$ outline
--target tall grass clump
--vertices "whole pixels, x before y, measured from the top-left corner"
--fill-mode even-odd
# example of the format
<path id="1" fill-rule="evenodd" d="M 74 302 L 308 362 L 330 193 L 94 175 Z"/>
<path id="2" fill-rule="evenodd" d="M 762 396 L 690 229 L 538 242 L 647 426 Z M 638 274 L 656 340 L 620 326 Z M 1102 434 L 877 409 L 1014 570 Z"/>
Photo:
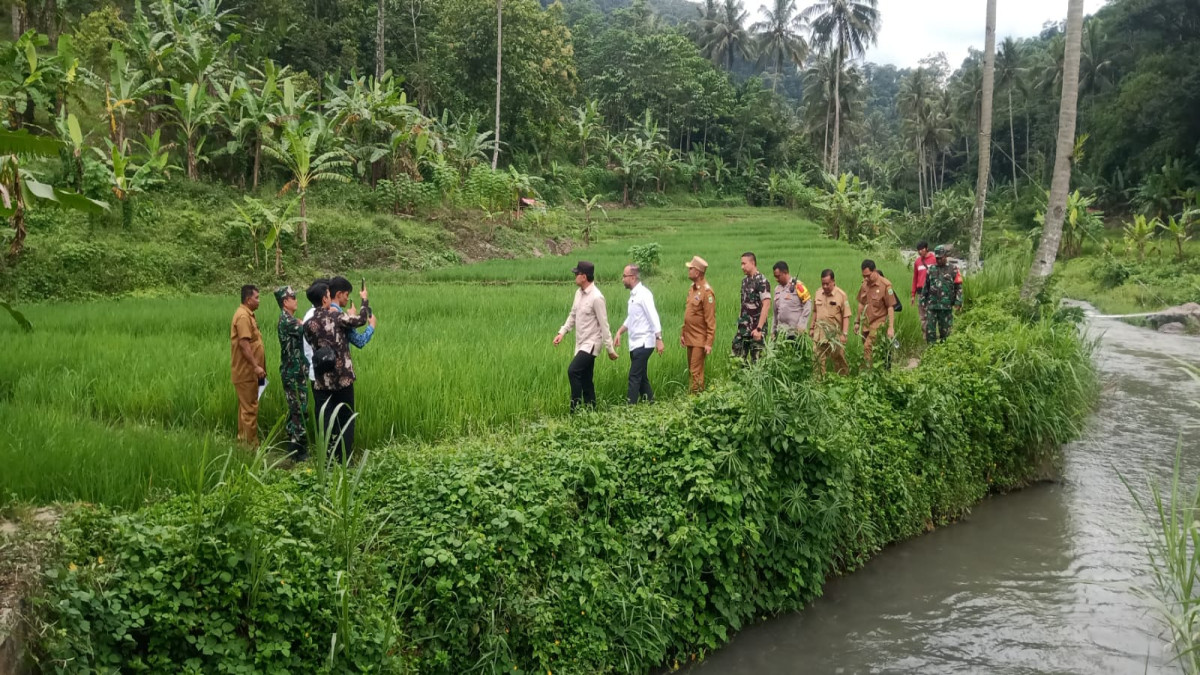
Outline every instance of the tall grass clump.
<path id="1" fill-rule="evenodd" d="M 38 610 L 44 629 L 34 651 L 44 667 L 158 669 L 284 671 L 325 664 L 328 669 L 431 672 L 640 672 L 700 657 L 758 617 L 800 608 L 819 595 L 829 576 L 855 568 L 884 546 L 959 517 L 983 496 L 1037 480 L 1047 459 L 1080 428 L 1095 388 L 1088 355 L 1072 323 L 1017 318 L 1000 295 L 965 314 L 960 331 L 930 350 L 916 371 L 874 371 L 862 377 L 813 380 L 810 349 L 773 348 L 758 366 L 741 369 L 703 395 L 543 422 L 518 433 L 479 435 L 443 444 L 406 444 L 373 451 L 355 467 L 254 473 L 192 499 L 161 501 L 131 515 L 87 507 L 69 513 Z"/>
<path id="2" fill-rule="evenodd" d="M 1188 487 L 1181 465 L 1182 449 L 1182 443 L 1177 448 L 1169 489 L 1166 494 L 1157 482 L 1150 482 L 1150 498 L 1146 500 L 1122 477 L 1151 534 L 1146 549 L 1150 564 L 1150 575 L 1153 586 L 1148 594 L 1156 612 L 1170 630 L 1172 647 L 1184 672 L 1191 674 L 1200 673 L 1200 519 L 1200 480 L 1192 487 Z M 1200 369 L 1184 364 L 1183 368 L 1194 379 L 1200 382 Z"/>

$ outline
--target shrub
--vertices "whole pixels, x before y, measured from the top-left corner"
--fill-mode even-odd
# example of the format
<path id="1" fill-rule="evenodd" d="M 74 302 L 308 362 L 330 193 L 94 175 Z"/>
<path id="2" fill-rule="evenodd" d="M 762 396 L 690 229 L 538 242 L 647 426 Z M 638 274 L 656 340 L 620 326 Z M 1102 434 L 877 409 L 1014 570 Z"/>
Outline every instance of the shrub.
<path id="1" fill-rule="evenodd" d="M 737 383 L 690 399 L 551 422 L 518 434 L 392 449 L 366 461 L 357 477 L 342 470 L 275 472 L 230 481 L 207 496 L 182 496 L 128 515 L 83 507 L 67 517 L 61 553 L 48 571 L 37 654 L 46 667 L 204 670 L 284 671 L 323 662 L 329 670 L 375 669 L 454 673 L 467 669 L 575 673 L 644 671 L 675 658 L 718 646 L 754 618 L 799 608 L 820 594 L 829 575 L 854 568 L 885 545 L 961 516 L 978 498 L 1028 483 L 1059 445 L 1077 435 L 1096 388 L 1089 357 L 1072 324 L 1018 319 L 1001 293 L 964 314 L 954 336 L 928 350 L 919 369 L 813 381 L 811 348 L 771 349 L 757 367 L 742 370 Z"/>
<path id="2" fill-rule="evenodd" d="M 640 273 L 644 276 L 651 276 L 657 267 L 661 262 L 661 256 L 660 245 L 657 243 L 647 243 L 649 244 L 631 246 L 628 251 L 629 256 L 633 263 L 639 267 Z"/>

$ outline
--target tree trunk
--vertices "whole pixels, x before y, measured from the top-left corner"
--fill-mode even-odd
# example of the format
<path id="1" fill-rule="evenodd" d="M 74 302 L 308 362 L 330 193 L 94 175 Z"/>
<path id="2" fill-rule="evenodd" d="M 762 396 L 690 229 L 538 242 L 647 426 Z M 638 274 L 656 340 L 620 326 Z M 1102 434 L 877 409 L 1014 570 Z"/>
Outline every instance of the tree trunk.
<path id="1" fill-rule="evenodd" d="M 12 201 L 14 208 L 14 213 L 11 219 L 14 230 L 14 237 L 10 245 L 8 256 L 11 263 L 15 263 L 23 250 L 23 243 L 27 235 L 27 230 L 25 222 L 25 205 L 19 167 L 15 165 L 17 160 L 13 157 L 13 182 L 11 187 Z"/>
<path id="2" fill-rule="evenodd" d="M 1062 235 L 1062 229 L 1070 186 L 1071 163 L 1074 147 L 1077 107 L 1083 8 L 1083 0 L 1068 0 L 1068 9 L 1062 95 L 1060 110 L 1054 171 L 1049 201 L 1039 248 L 1021 292 L 1022 299 L 1030 303 L 1042 290 L 1046 280 L 1052 272 Z"/>
<path id="3" fill-rule="evenodd" d="M 11 24 L 14 42 L 19 39 L 24 32 L 25 18 L 23 4 L 18 0 L 13 0 L 11 8 Z"/>
<path id="4" fill-rule="evenodd" d="M 916 153 L 917 151 L 918 168 L 918 184 L 919 210 L 924 211 L 925 207 L 925 195 L 924 170 L 923 153 L 922 144 L 918 138 Z"/>
<path id="5" fill-rule="evenodd" d="M 381 81 L 383 77 L 385 68 L 385 14 L 386 0 L 377 0 L 376 42 L 375 51 L 375 74 L 376 82 Z"/>
<path id="6" fill-rule="evenodd" d="M 196 157 L 195 144 L 195 140 L 194 136 L 189 136 L 186 141 L 186 151 L 187 175 L 189 180 L 194 181 L 198 180 L 198 165 Z"/>
<path id="7" fill-rule="evenodd" d="M 972 215 L 971 232 L 967 267 L 968 272 L 978 269 L 981 253 L 984 219 L 990 167 L 990 156 L 994 86 L 995 54 L 996 0 L 987 0 L 982 101 L 979 134 L 979 153 L 976 186 L 975 204 Z"/>
<path id="8" fill-rule="evenodd" d="M 1015 129 L 1013 119 L 1013 109 L 1011 85 L 1010 85 L 1008 93 L 1009 120 L 1010 124 L 1010 156 L 1012 171 L 1014 198 L 1014 202 L 1019 200 L 1017 181 L 1017 167 L 1015 153 Z"/>
<path id="9" fill-rule="evenodd" d="M 260 131 L 256 137 L 253 164 L 252 191 L 257 193 L 259 183 L 261 163 L 262 137 Z"/>
<path id="10" fill-rule="evenodd" d="M 276 276 L 281 278 L 283 276 L 282 259 L 282 253 L 280 241 L 283 232 L 278 232 L 275 241 L 275 270 Z"/>
<path id="11" fill-rule="evenodd" d="M 48 41 L 48 45 L 51 50 L 57 50 L 59 34 L 57 16 L 58 12 L 57 5 L 57 0 L 46 0 L 43 13 Z"/>
<path id="12" fill-rule="evenodd" d="M 300 221 L 302 248 L 302 256 L 307 259 L 309 253 L 308 244 L 308 222 L 306 217 L 307 213 L 306 204 L 306 191 L 300 191 Z"/>
<path id="13" fill-rule="evenodd" d="M 491 165 L 493 170 L 497 169 L 501 135 L 500 123 L 501 111 L 502 55 L 502 0 L 496 0 L 497 22 L 496 81 L 495 110 L 495 142 Z"/>
<path id="14" fill-rule="evenodd" d="M 832 100 L 827 101 L 827 112 L 825 120 L 823 153 L 822 157 L 824 170 L 829 172 L 829 135 L 830 121 L 832 106 Z"/>
<path id="15" fill-rule="evenodd" d="M 833 146 L 831 152 L 831 160 L 832 172 L 835 176 L 839 176 L 840 117 L 840 73 L 842 62 L 842 52 L 839 48 L 836 62 L 834 94 Z"/>

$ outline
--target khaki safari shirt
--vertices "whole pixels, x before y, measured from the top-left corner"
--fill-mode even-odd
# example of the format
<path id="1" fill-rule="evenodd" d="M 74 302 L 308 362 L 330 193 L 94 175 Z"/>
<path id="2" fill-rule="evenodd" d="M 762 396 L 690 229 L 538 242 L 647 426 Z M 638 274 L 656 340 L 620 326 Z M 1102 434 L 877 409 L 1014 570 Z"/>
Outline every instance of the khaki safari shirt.
<path id="1" fill-rule="evenodd" d="M 715 295 L 710 285 L 705 281 L 702 288 L 693 283 L 689 289 L 682 332 L 683 344 L 688 347 L 712 347 L 715 334 Z"/>
<path id="2" fill-rule="evenodd" d="M 839 339 L 844 335 L 843 328 L 850 316 L 850 311 L 848 297 L 843 290 L 836 286 L 828 296 L 823 289 L 819 290 L 813 295 L 814 311 L 814 318 L 812 328 L 812 337 L 816 343 L 826 343 L 833 339 Z"/>
<path id="3" fill-rule="evenodd" d="M 607 316 L 606 301 L 597 286 L 593 282 L 586 290 L 577 289 L 569 316 L 558 332 L 564 336 L 574 328 L 576 332 L 575 353 L 583 351 L 595 356 L 599 355 L 602 347 L 615 354 L 612 344 L 612 336 Z"/>
<path id="4" fill-rule="evenodd" d="M 860 312 L 864 313 L 869 329 L 873 330 L 881 324 L 887 317 L 889 308 L 894 307 L 896 300 L 891 281 L 881 276 L 876 282 L 864 282 L 857 296 Z"/>
<path id="5" fill-rule="evenodd" d="M 253 312 L 243 304 L 238 307 L 233 316 L 230 332 L 232 383 L 239 384 L 259 381 L 255 372 L 256 365 L 265 369 L 265 350 L 261 335 Z M 253 360 L 247 360 L 239 344 L 242 339 L 250 339 L 250 350 L 253 356 Z"/>

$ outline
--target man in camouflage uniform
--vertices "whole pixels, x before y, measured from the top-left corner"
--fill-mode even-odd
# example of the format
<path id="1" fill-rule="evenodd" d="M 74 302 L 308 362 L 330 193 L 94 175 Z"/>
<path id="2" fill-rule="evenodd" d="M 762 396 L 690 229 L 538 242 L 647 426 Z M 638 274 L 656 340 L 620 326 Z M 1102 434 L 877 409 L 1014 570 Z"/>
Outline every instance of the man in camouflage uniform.
<path id="1" fill-rule="evenodd" d="M 306 413 L 308 394 L 307 384 L 308 364 L 303 351 L 304 327 L 295 317 L 297 306 L 296 294 L 290 286 L 277 288 L 274 294 L 281 311 L 277 328 L 281 351 L 280 368 L 281 379 L 288 406 L 286 429 L 289 441 L 288 453 L 296 461 L 303 461 L 307 459 Z"/>
<path id="2" fill-rule="evenodd" d="M 741 256 L 741 266 L 745 275 L 741 287 L 741 310 L 735 336 L 732 345 L 732 351 L 735 356 L 757 360 L 763 348 L 766 323 L 771 311 L 772 302 L 771 289 L 765 277 L 757 269 L 756 255 L 750 251 Z"/>
<path id="3" fill-rule="evenodd" d="M 951 332 L 954 312 L 962 309 L 962 276 L 957 266 L 949 263 L 947 247 L 939 245 L 935 249 L 936 264 L 928 268 L 923 294 L 927 310 L 926 341 L 931 344 L 945 339 Z"/>

